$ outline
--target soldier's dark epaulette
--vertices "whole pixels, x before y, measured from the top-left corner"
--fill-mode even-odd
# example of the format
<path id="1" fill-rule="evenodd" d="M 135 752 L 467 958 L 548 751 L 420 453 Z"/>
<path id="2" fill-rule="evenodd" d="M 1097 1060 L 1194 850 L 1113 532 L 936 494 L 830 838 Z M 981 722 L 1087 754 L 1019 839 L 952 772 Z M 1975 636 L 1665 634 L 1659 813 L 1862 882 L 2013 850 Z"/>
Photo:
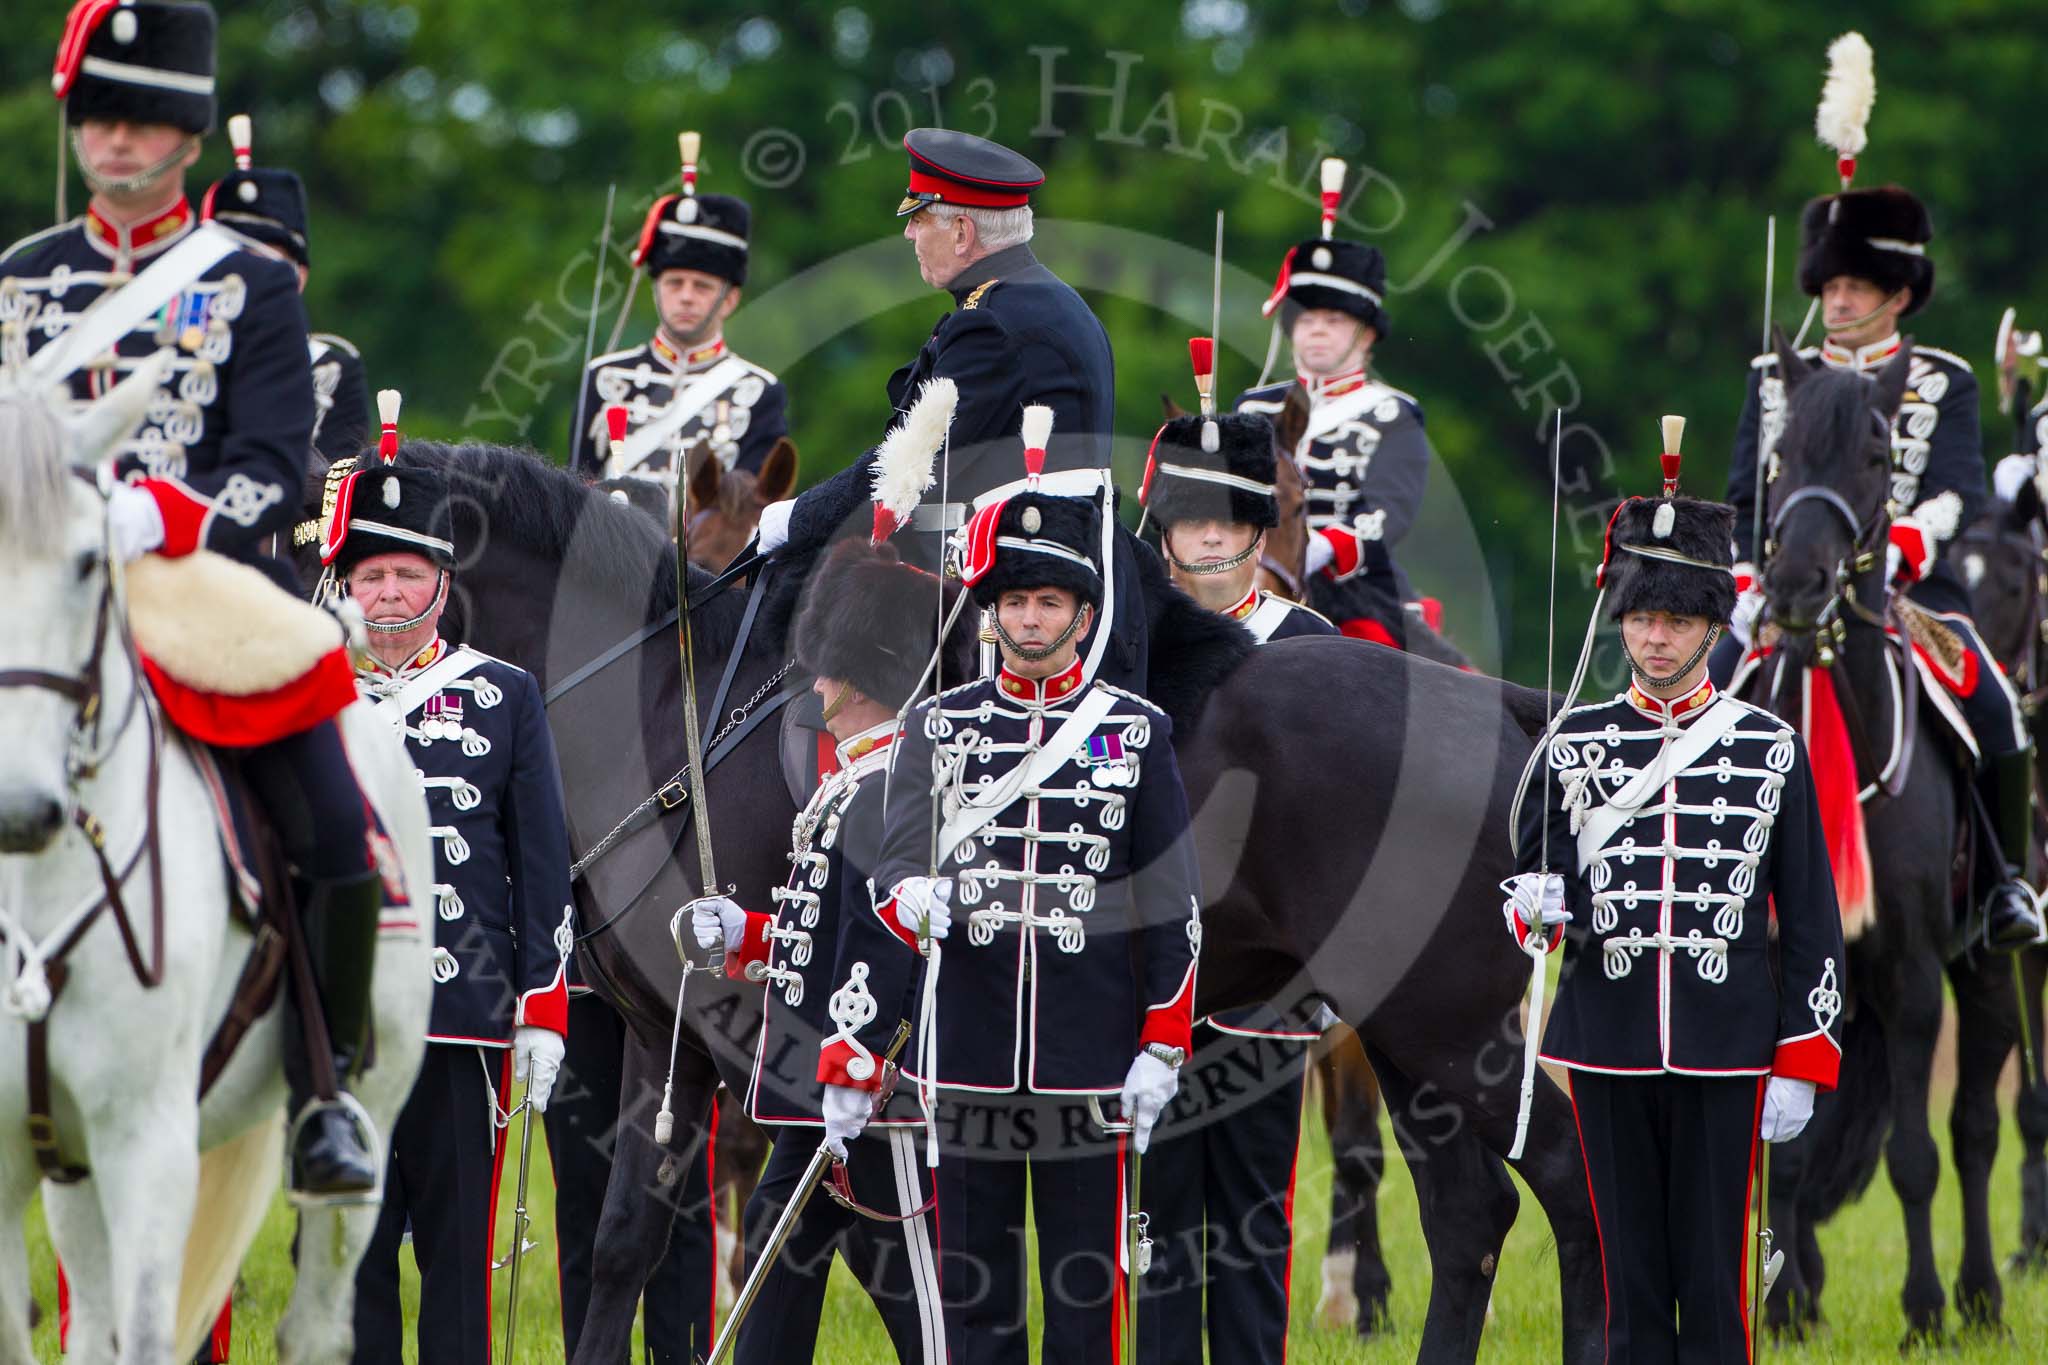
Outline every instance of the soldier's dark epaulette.
<path id="1" fill-rule="evenodd" d="M 1315 609 L 1301 602 L 1290 602 L 1291 612 L 1303 613 L 1316 619 L 1336 630 L 1335 623 Z"/>
<path id="2" fill-rule="evenodd" d="M 77 227 L 84 220 L 82 215 L 63 223 L 57 224 L 19 239 L 0 251 L 0 263 L 3 263 L 18 254 L 32 247 L 45 239 Z"/>
<path id="3" fill-rule="evenodd" d="M 1097 680 L 1094 685 L 1122 699 L 1132 703 L 1151 717 L 1162 720 L 1166 719 L 1166 713 L 1154 703 L 1139 695 L 1117 686 Z"/>
<path id="4" fill-rule="evenodd" d="M 1751 369 L 1770 369 L 1778 362 L 1776 352 L 1767 352 L 1754 357 L 1750 363 Z M 1819 355 L 1821 349 L 1816 346 L 1800 348 L 1797 354 L 1804 359 L 1811 359 Z"/>
<path id="5" fill-rule="evenodd" d="M 344 338 L 332 333 L 313 332 L 309 334 L 309 341 L 325 343 L 334 348 L 345 352 L 351 356 L 360 359 L 361 354 L 358 348 Z"/>
<path id="6" fill-rule="evenodd" d="M 586 372 L 599 366 L 632 356 L 645 349 L 645 342 L 640 345 L 596 356 L 585 367 Z"/>
<path id="7" fill-rule="evenodd" d="M 1966 372 L 1972 372 L 1971 363 L 1963 357 L 1945 349 L 1921 344 L 1915 341 L 1912 352 L 1917 356 L 1924 355 L 1944 360 Z"/>

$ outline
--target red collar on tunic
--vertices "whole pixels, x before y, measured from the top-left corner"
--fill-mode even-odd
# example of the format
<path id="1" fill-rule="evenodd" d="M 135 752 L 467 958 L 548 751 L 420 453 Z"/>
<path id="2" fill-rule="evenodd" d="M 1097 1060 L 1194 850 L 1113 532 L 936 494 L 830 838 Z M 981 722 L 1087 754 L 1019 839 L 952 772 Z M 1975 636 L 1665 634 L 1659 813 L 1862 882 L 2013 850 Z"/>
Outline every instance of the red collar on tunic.
<path id="1" fill-rule="evenodd" d="M 447 652 L 444 640 L 437 635 L 417 653 L 395 669 L 372 657 L 363 671 L 374 676 L 395 677 L 419 671 L 438 661 Z"/>
<path id="2" fill-rule="evenodd" d="M 138 223 L 125 226 L 115 224 L 103 217 L 95 207 L 88 206 L 85 225 L 87 239 L 98 249 L 109 256 L 139 259 L 152 255 L 168 246 L 192 226 L 194 219 L 190 203 L 181 197 L 162 213 Z"/>
<path id="3" fill-rule="evenodd" d="M 707 344 L 684 353 L 668 342 L 659 329 L 654 335 L 651 342 L 651 350 L 656 357 L 672 368 L 694 370 L 702 367 L 723 356 L 727 349 L 725 340 L 721 337 Z"/>
<path id="4" fill-rule="evenodd" d="M 1696 717 L 1719 696 L 1710 679 L 1703 679 L 1699 685 L 1685 696 L 1668 701 L 1650 696 L 1632 681 L 1627 693 L 1628 702 L 1641 713 L 1660 722 L 1670 719 L 1684 725 Z"/>
<path id="5" fill-rule="evenodd" d="M 1312 400 L 1318 401 L 1339 396 L 1362 387 L 1367 381 L 1367 372 L 1363 366 L 1340 374 L 1322 379 L 1300 374 L 1299 381 L 1307 390 Z"/>
<path id="6" fill-rule="evenodd" d="M 896 723 L 893 718 L 856 734 L 836 746 L 839 767 L 844 768 L 865 757 L 889 746 L 897 736 Z"/>
<path id="7" fill-rule="evenodd" d="M 1259 605 L 1261 594 L 1257 588 L 1253 587 L 1242 600 L 1233 606 L 1224 610 L 1222 614 L 1235 621 L 1242 621 L 1248 618 Z"/>
<path id="8" fill-rule="evenodd" d="M 1035 680 L 1022 677 L 1012 672 L 1006 665 L 1000 671 L 997 679 L 999 687 L 1006 695 L 1028 701 L 1042 703 L 1068 697 L 1083 685 L 1082 662 L 1077 658 L 1075 662 L 1061 672 L 1045 679 Z"/>
<path id="9" fill-rule="evenodd" d="M 1861 373 L 1877 368 L 1894 356 L 1902 344 L 1901 338 L 1896 332 L 1884 339 L 1859 348 L 1849 348 L 1838 343 L 1831 338 L 1825 340 L 1821 348 L 1821 360 L 1831 368 L 1852 370 Z"/>

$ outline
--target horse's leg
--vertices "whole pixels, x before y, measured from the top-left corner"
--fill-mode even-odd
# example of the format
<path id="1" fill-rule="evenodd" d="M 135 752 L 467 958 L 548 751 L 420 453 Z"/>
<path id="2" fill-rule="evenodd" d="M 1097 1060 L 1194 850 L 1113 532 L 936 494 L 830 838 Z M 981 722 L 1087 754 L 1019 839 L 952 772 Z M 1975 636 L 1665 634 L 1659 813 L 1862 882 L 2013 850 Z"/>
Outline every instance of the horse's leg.
<path id="1" fill-rule="evenodd" d="M 2009 1263 L 2014 1271 L 2038 1270 L 2048 1265 L 2048 1084 L 2044 1084 L 2042 992 L 2048 973 L 2048 949 L 2031 948 L 2018 955 L 2024 1034 L 2032 1054 L 2032 1068 L 2024 1068 L 2015 1110 L 2022 1145 L 2020 1232 L 2020 1245 Z"/>
<path id="2" fill-rule="evenodd" d="M 68 1304 L 68 1331 L 65 1336 L 67 1365 L 96 1365 L 114 1360 L 115 1322 L 111 1293 L 111 1253 L 93 1179 L 73 1184 L 42 1186 L 45 1215 L 57 1256 Z"/>
<path id="3" fill-rule="evenodd" d="M 1520 1200 L 1500 1158 L 1478 1138 L 1466 1114 L 1432 1084 L 1418 1084 L 1375 1047 L 1367 1051 L 1416 1186 L 1421 1220 L 1431 1262 L 1431 1285 L 1418 1362 L 1475 1361 L 1501 1249 Z"/>
<path id="4" fill-rule="evenodd" d="M 746 1273 L 746 1247 L 741 1232 L 746 1208 L 759 1181 L 771 1145 L 765 1131 L 745 1115 L 739 1102 L 721 1103 L 716 1147 L 714 1202 L 717 1211 L 715 1253 L 721 1277 L 720 1302 L 732 1304 Z"/>
<path id="5" fill-rule="evenodd" d="M 1920 954 L 1898 963 L 1895 991 L 1867 990 L 1864 999 L 1888 1008 L 1883 1017 L 1892 1088 L 1891 1131 L 1885 1150 L 1888 1174 L 1901 1206 L 1907 1241 L 1908 1265 L 1901 1295 L 1910 1340 L 1939 1337 L 1943 1333 L 1945 1296 L 1933 1255 L 1931 1205 L 1939 1179 L 1939 1155 L 1929 1124 L 1929 1085 L 1943 997 L 1941 968 L 1932 954 Z"/>
<path id="6" fill-rule="evenodd" d="M 1950 1121 L 1952 1154 L 1961 1188 L 1963 1211 L 1963 1255 L 1954 1291 L 1957 1308 L 1967 1326 L 1996 1326 L 2001 1318 L 2002 1294 L 1990 1227 L 1989 1182 L 1999 1140 L 1998 1083 L 2000 1074 L 2017 1038 L 2015 974 L 2007 954 L 1988 954 L 1956 963 L 1950 973 L 1958 1014 L 1957 1043 L 1958 1069 Z"/>
<path id="7" fill-rule="evenodd" d="M 1329 1052 L 1323 1073 L 1326 1084 L 1324 1108 L 1334 1157 L 1330 1244 L 1324 1260 L 1324 1302 L 1329 1304 L 1340 1277 L 1346 1277 L 1350 1313 L 1338 1325 L 1355 1325 L 1360 1336 L 1370 1336 L 1388 1327 L 1391 1280 L 1383 1258 L 1377 1219 L 1377 1196 L 1385 1161 L 1379 1123 L 1380 1101 L 1378 1081 L 1354 1035 L 1343 1039 Z"/>
<path id="8" fill-rule="evenodd" d="M 677 1120 L 667 1149 L 653 1142 L 652 1127 L 667 1069 L 667 1048 L 647 1045 L 629 1028 L 623 1053 L 618 1124 L 614 1133 L 611 1173 L 592 1254 L 590 1300 L 574 1359 L 577 1365 L 614 1365 L 629 1353 L 634 1320 L 646 1283 L 665 1252 L 696 1146 L 704 1140 L 718 1077 L 708 1058 L 687 1044 L 678 1049 L 672 1110 Z M 683 1343 L 692 1356 L 708 1353 L 709 1341 Z"/>
<path id="9" fill-rule="evenodd" d="M 1344 1077 L 1337 1053 L 1354 1044 L 1346 1033 L 1326 1034 L 1324 1043 L 1312 1056 L 1311 1067 L 1324 1130 L 1330 1139 L 1332 1157 L 1330 1214 L 1325 1252 L 1320 1271 L 1320 1288 L 1315 1313 L 1321 1326 L 1335 1331 L 1356 1326 L 1359 1304 L 1355 1287 L 1357 1254 L 1353 1174 L 1346 1159 L 1350 1144 L 1339 1137 L 1347 1100 L 1343 1093 Z"/>
<path id="10" fill-rule="evenodd" d="M 193 1214 L 194 1192 L 198 1183 L 197 1114 L 189 1093 L 183 1099 L 132 1097 L 116 1101 L 95 1114 L 86 1141 L 100 1216 L 107 1230 L 107 1277 L 120 1365 L 157 1365 L 173 1358 L 182 1255 Z"/>

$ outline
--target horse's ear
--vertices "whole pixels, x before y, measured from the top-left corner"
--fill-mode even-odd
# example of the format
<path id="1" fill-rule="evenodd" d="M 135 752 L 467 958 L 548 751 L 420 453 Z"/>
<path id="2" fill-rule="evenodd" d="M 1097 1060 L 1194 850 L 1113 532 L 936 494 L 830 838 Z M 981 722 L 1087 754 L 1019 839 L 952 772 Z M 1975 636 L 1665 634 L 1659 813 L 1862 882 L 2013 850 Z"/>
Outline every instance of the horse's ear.
<path id="1" fill-rule="evenodd" d="M 89 470 L 100 464 L 120 442 L 130 437 L 139 424 L 169 371 L 176 352 L 165 346 L 137 365 L 130 374 L 105 395 L 75 415 L 64 419 L 69 437 L 69 459 L 74 466 Z"/>
<path id="2" fill-rule="evenodd" d="M 1889 420 L 1898 414 L 1908 382 L 1913 348 L 1912 336 L 1903 338 L 1897 351 L 1876 377 L 1875 408 Z"/>
<path id="3" fill-rule="evenodd" d="M 1164 417 L 1168 422 L 1188 415 L 1186 411 L 1169 395 L 1162 392 L 1161 397 Z"/>
<path id="4" fill-rule="evenodd" d="M 1808 366 L 1801 360 L 1780 324 L 1773 323 L 1771 331 L 1773 349 L 1776 355 L 1778 370 L 1788 396 L 1811 374 Z"/>
<path id="5" fill-rule="evenodd" d="M 763 505 L 788 499 L 795 487 L 798 467 L 798 452 L 792 441 L 786 436 L 778 439 L 764 459 L 756 477 L 754 498 Z"/>
<path id="6" fill-rule="evenodd" d="M 1305 386 L 1298 383 L 1290 386 L 1275 425 L 1275 439 L 1281 451 L 1292 456 L 1298 449 L 1302 438 L 1306 431 L 1310 413 L 1310 406 Z"/>
<path id="7" fill-rule="evenodd" d="M 723 472 L 722 463 L 713 454 L 707 441 L 700 441 L 686 454 L 687 488 L 691 504 L 700 508 L 716 506 Z"/>

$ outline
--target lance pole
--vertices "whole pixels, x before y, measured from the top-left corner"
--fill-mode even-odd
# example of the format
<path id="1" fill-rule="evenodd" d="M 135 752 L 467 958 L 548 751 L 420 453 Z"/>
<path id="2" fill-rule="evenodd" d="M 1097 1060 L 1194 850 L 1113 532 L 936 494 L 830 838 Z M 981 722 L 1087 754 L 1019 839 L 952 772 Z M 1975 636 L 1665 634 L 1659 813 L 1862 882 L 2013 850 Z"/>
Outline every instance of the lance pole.
<path id="1" fill-rule="evenodd" d="M 1766 460 L 1760 422 L 1753 490 L 1751 554 L 1760 579 L 1763 560 L 1763 511 L 1767 497 L 1765 484 Z M 1772 330 L 1773 322 L 1776 221 L 1775 214 L 1767 218 L 1766 250 L 1762 328 L 1759 355 L 1770 354 L 1773 346 Z"/>

